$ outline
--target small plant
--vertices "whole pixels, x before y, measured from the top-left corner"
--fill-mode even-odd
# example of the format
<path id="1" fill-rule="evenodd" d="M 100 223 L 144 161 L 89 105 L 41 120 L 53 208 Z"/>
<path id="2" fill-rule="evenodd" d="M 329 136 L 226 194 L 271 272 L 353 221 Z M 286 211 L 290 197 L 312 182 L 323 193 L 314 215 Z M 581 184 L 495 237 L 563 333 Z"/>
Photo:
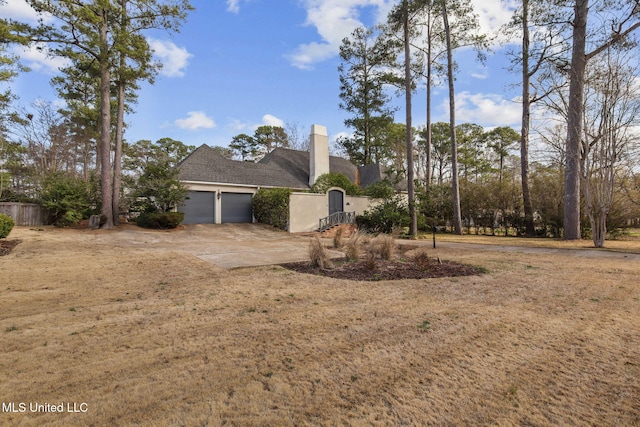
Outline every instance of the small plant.
<path id="1" fill-rule="evenodd" d="M 424 320 L 417 328 L 424 332 L 429 331 L 431 326 L 429 320 Z"/>
<path id="2" fill-rule="evenodd" d="M 12 325 L 8 327 L 5 330 L 5 332 L 12 332 L 18 330 L 18 327 L 14 325 Z"/>
<path id="3" fill-rule="evenodd" d="M 354 262 L 359 260 L 360 255 L 361 251 L 360 246 L 360 242 L 361 232 L 354 232 L 350 237 L 344 248 L 345 255 L 348 261 Z"/>
<path id="4" fill-rule="evenodd" d="M 335 233 L 333 241 L 334 243 L 334 247 L 337 248 L 341 248 L 343 245 L 342 236 L 343 238 L 343 228 L 338 228 Z"/>
<path id="5" fill-rule="evenodd" d="M 317 235 L 316 234 L 310 243 L 309 250 L 310 264 L 314 267 L 318 267 L 322 269 L 331 268 L 331 263 L 327 251 Z"/>
<path id="6" fill-rule="evenodd" d="M 426 248 L 420 248 L 415 252 L 411 258 L 411 260 L 417 268 L 423 271 L 427 271 L 430 266 L 430 260 Z"/>
<path id="7" fill-rule="evenodd" d="M 364 264 L 365 266 L 368 270 L 373 271 L 376 269 L 377 265 L 377 258 L 376 251 L 371 248 L 367 251 L 366 259 L 365 257 Z"/>
<path id="8" fill-rule="evenodd" d="M 393 255 L 394 245 L 394 240 L 393 236 L 386 234 L 379 234 L 374 241 L 375 248 L 380 256 L 383 260 L 388 260 L 392 259 Z"/>
<path id="9" fill-rule="evenodd" d="M 0 239 L 5 238 L 7 237 L 15 225 L 13 218 L 5 214 L 0 214 Z"/>
<path id="10" fill-rule="evenodd" d="M 136 224 L 141 227 L 155 229 L 172 229 L 177 227 L 184 219 L 184 212 L 147 212 L 139 215 L 136 219 Z"/>

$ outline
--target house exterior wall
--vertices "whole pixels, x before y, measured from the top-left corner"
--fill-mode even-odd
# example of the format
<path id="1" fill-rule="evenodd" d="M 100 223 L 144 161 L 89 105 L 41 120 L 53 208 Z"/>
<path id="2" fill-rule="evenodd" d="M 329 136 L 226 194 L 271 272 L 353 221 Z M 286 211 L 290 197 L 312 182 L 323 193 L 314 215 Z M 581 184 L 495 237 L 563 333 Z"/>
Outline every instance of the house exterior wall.
<path id="1" fill-rule="evenodd" d="M 312 193 L 292 193 L 290 197 L 289 218 L 289 232 L 293 233 L 300 232 L 309 232 L 316 231 L 319 226 L 319 220 L 328 216 L 329 207 L 328 194 Z M 360 215 L 366 210 L 375 205 L 381 202 L 377 200 L 371 200 L 367 197 L 345 195 L 344 200 L 344 211 L 349 212 L 356 212 L 356 215 Z"/>
<path id="2" fill-rule="evenodd" d="M 326 194 L 314 193 L 293 193 L 290 195 L 289 216 L 289 232 L 293 233 L 298 232 L 307 232 L 317 230 L 319 225 L 319 219 L 328 216 L 328 199 Z"/>

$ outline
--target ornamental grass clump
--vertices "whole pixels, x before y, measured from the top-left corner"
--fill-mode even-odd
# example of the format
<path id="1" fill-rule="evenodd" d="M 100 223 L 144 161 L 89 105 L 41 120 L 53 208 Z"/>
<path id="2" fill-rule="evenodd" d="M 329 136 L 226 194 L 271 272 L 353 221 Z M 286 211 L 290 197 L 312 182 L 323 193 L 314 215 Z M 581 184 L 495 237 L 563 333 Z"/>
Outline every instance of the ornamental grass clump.
<path id="1" fill-rule="evenodd" d="M 317 235 L 311 240 L 309 248 L 309 252 L 310 262 L 311 266 L 323 269 L 331 268 L 331 262 L 327 251 Z"/>
<path id="2" fill-rule="evenodd" d="M 359 231 L 355 231 L 357 232 L 352 233 L 346 244 L 344 246 L 344 252 L 347 260 L 351 262 L 357 262 L 359 259 L 361 254 L 360 239 L 362 235 Z"/>
<path id="3" fill-rule="evenodd" d="M 428 270 L 430 266 L 430 260 L 426 248 L 420 248 L 415 251 L 411 257 L 411 260 L 416 267 L 421 270 L 424 271 Z"/>
<path id="4" fill-rule="evenodd" d="M 373 243 L 375 250 L 382 260 L 391 260 L 393 257 L 394 247 L 395 245 L 393 236 L 386 234 L 380 234 L 374 239 Z"/>

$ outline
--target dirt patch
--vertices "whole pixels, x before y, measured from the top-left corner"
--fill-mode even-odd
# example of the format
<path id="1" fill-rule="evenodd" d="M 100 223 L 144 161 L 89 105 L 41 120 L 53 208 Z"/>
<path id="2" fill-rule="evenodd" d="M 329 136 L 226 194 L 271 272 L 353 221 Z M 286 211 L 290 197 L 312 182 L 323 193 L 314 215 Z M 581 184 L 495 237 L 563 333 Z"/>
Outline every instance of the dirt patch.
<path id="1" fill-rule="evenodd" d="M 9 254 L 20 242 L 21 244 L 21 240 L 0 240 L 0 256 L 4 256 Z"/>
<path id="2" fill-rule="evenodd" d="M 450 261 L 442 261 L 432 260 L 428 267 L 422 269 L 409 261 L 393 260 L 381 260 L 377 259 L 373 268 L 363 260 L 356 262 L 340 261 L 334 264 L 334 268 L 327 269 L 311 266 L 310 262 L 302 262 L 282 264 L 283 267 L 300 273 L 313 274 L 337 279 L 370 281 L 389 280 L 417 279 L 468 276 L 480 274 L 485 271 L 481 268 Z"/>

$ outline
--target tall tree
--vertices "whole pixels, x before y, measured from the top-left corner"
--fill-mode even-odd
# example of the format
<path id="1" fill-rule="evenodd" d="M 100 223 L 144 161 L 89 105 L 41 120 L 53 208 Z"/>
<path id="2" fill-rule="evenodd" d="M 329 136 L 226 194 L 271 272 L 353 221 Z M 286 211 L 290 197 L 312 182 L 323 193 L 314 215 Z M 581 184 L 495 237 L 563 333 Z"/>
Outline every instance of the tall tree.
<path id="1" fill-rule="evenodd" d="M 129 43 L 132 39 L 143 40 L 140 35 L 142 31 L 155 28 L 170 30 L 176 30 L 192 8 L 188 0 L 131 0 L 123 2 L 108 0 L 93 0 L 89 2 L 79 2 L 72 0 L 59 0 L 54 2 L 46 0 L 26 0 L 37 12 L 50 14 L 57 19 L 53 25 L 41 25 L 33 37 L 33 41 L 50 43 L 53 53 L 72 58 L 82 55 L 90 57 L 95 63 L 99 85 L 100 136 L 99 147 L 102 214 L 106 217 L 105 228 L 113 227 L 114 218 L 113 209 L 113 175 L 111 159 L 112 124 L 111 103 L 111 90 L 112 76 L 116 75 L 121 54 L 132 59 L 131 46 L 140 47 L 135 43 Z M 127 14 L 124 8 L 131 4 L 135 14 Z M 149 48 L 145 41 L 144 55 L 149 56 Z"/>
<path id="2" fill-rule="evenodd" d="M 447 4 L 447 0 L 443 0 L 442 5 L 442 15 L 445 32 L 447 51 L 447 72 L 449 96 L 449 112 L 450 118 L 449 122 L 451 143 L 452 182 L 453 208 L 453 215 L 454 229 L 456 234 L 461 235 L 463 231 L 462 226 L 460 199 L 457 148 L 455 122 L 455 92 L 453 72 L 453 49 L 451 33 L 451 29 L 449 22 Z"/>
<path id="3" fill-rule="evenodd" d="M 338 68 L 340 76 L 340 108 L 353 115 L 344 121 L 345 125 L 354 129 L 354 136 L 347 138 L 342 138 L 338 142 L 348 153 L 352 161 L 362 165 L 370 164 L 379 161 L 376 157 L 377 150 L 376 146 L 380 144 L 378 136 L 393 120 L 393 111 L 388 105 L 390 98 L 385 92 L 385 86 L 396 80 L 390 70 L 395 61 L 394 50 L 394 42 L 386 38 L 380 38 L 376 37 L 373 29 L 359 27 L 347 38 L 343 39 L 340 49 L 340 57 L 342 62 Z"/>
<path id="4" fill-rule="evenodd" d="M 535 234 L 533 208 L 529 183 L 529 144 L 531 124 L 531 109 L 533 105 L 546 97 L 556 87 L 547 84 L 546 88 L 534 85 L 533 80 L 537 75 L 542 77 L 541 81 L 549 83 L 549 79 L 544 78 L 547 70 L 562 67 L 563 56 L 566 52 L 566 43 L 562 35 L 565 25 L 553 25 L 554 22 L 560 22 L 568 20 L 559 16 L 561 9 L 556 6 L 553 0 L 522 0 L 521 7 L 515 11 L 511 22 L 504 27 L 505 32 L 515 31 L 520 33 L 522 41 L 521 50 L 517 53 L 512 54 L 512 62 L 515 68 L 519 67 L 522 81 L 522 107 L 520 141 L 521 184 L 525 219 L 525 235 L 531 236 Z"/>
<path id="5" fill-rule="evenodd" d="M 480 58 L 482 58 L 481 51 L 486 45 L 486 37 L 479 33 L 479 24 L 478 19 L 469 0 L 441 0 L 441 10 L 445 35 L 447 58 L 447 76 L 449 96 L 449 103 L 452 177 L 453 215 L 454 230 L 456 234 L 463 234 L 460 204 L 457 145 L 456 137 L 454 69 L 453 50 L 463 45 L 470 45 L 477 49 Z M 450 24 L 449 15 L 455 17 L 454 25 Z"/>
<path id="6" fill-rule="evenodd" d="M 590 11 L 589 0 L 575 0 L 573 21 L 571 66 L 569 70 L 570 81 L 569 102 L 567 118 L 566 160 L 564 190 L 564 232 L 563 239 L 568 240 L 575 240 L 581 238 L 581 207 L 580 203 L 581 165 L 581 142 L 583 127 L 585 72 L 588 61 L 601 53 L 611 46 L 616 45 L 624 47 L 623 43 L 631 33 L 640 27 L 640 5 L 638 0 L 622 0 L 616 3 L 612 2 L 603 2 L 596 5 L 595 11 L 608 14 L 598 33 L 604 33 L 599 42 L 596 40 L 591 51 L 587 52 L 587 27 L 588 15 Z"/>

